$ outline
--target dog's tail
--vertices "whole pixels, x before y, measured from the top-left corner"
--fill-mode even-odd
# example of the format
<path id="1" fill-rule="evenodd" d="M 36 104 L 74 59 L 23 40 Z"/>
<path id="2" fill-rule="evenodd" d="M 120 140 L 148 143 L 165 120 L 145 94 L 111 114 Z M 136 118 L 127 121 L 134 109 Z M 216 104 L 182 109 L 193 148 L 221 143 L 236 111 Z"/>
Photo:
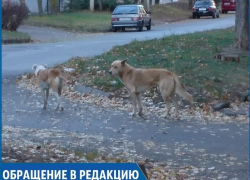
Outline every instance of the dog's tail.
<path id="1" fill-rule="evenodd" d="M 54 92 L 58 93 L 59 96 L 61 96 L 63 87 L 63 77 L 61 77 L 61 72 L 59 70 L 55 69 L 52 69 L 48 71 L 48 75 L 51 86 L 51 88 L 52 88 Z"/>
<path id="2" fill-rule="evenodd" d="M 192 103 L 193 102 L 193 98 L 192 95 L 191 95 L 185 90 L 183 86 L 179 80 L 178 76 L 176 74 L 172 73 L 172 77 L 174 78 L 175 84 L 175 90 L 176 94 L 177 94 L 187 100 Z"/>

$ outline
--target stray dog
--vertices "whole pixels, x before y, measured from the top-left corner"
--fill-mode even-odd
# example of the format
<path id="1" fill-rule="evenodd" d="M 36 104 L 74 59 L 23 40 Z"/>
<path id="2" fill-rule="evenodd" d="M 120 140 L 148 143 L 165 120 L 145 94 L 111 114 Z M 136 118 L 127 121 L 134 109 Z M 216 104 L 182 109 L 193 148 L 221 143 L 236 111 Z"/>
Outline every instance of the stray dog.
<path id="1" fill-rule="evenodd" d="M 170 103 L 169 99 L 171 99 L 175 106 L 175 117 L 179 116 L 178 115 L 178 105 L 175 99 L 175 94 L 179 95 L 187 100 L 192 103 L 193 102 L 193 98 L 183 87 L 179 80 L 177 75 L 171 72 L 164 69 L 143 69 L 135 68 L 126 63 L 126 59 L 124 60 L 117 60 L 112 63 L 109 73 L 114 76 L 119 78 L 121 82 L 125 85 L 132 99 L 133 106 L 133 110 L 129 115 L 135 115 L 137 108 L 137 100 L 139 107 L 139 115 L 142 115 L 142 110 L 141 93 L 154 86 L 159 86 L 160 91 L 163 99 L 166 104 L 167 111 L 162 117 L 167 117 L 170 113 Z"/>
<path id="2" fill-rule="evenodd" d="M 34 64 L 32 68 L 33 69 L 36 76 L 37 83 L 40 88 L 42 92 L 42 95 L 44 100 L 44 104 L 43 109 L 46 109 L 48 97 L 49 95 L 49 89 L 51 88 L 53 92 L 53 93 L 57 98 L 58 101 L 55 110 L 59 110 L 63 111 L 64 109 L 62 105 L 61 104 L 61 94 L 63 85 L 62 81 L 62 77 L 60 77 L 60 71 L 55 69 L 45 69 L 47 68 L 46 64 L 38 65 Z"/>

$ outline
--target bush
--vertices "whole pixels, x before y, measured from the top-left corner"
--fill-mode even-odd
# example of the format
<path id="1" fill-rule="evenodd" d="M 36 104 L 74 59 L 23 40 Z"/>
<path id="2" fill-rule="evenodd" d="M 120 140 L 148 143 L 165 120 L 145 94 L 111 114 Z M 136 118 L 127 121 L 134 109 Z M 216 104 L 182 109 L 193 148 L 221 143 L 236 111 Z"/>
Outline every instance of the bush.
<path id="1" fill-rule="evenodd" d="M 69 1 L 64 7 L 65 10 L 68 11 L 72 12 L 87 9 L 89 9 L 90 3 L 89 5 L 89 0 L 69 0 Z M 112 12 L 115 8 L 117 5 L 126 4 L 136 4 L 137 1 L 135 0 L 124 0 L 124 2 L 122 3 L 120 3 L 116 0 L 102 0 L 102 10 L 104 11 L 108 11 Z M 97 0 L 94 1 L 94 6 L 95 10 L 98 10 L 99 8 L 99 4 Z"/>
<path id="2" fill-rule="evenodd" d="M 21 4 L 19 5 L 18 3 L 12 2 L 9 0 L 2 2 L 2 29 L 4 29 L 12 31 L 16 31 L 16 30 L 23 20 L 28 17 L 29 10 L 28 9 L 25 4 Z"/>
<path id="3" fill-rule="evenodd" d="M 69 2 L 65 4 L 64 9 L 66 11 L 71 11 L 69 12 L 77 11 L 85 9 L 88 9 L 89 7 L 89 0 L 70 0 Z"/>

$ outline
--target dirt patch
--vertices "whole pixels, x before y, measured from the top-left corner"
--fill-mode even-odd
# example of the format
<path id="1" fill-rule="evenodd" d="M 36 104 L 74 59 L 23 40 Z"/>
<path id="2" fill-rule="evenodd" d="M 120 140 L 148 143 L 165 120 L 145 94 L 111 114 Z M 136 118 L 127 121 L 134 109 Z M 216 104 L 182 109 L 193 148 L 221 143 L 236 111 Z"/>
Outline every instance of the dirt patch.
<path id="1" fill-rule="evenodd" d="M 153 22 L 157 25 L 174 22 L 185 20 L 189 19 L 191 16 L 191 12 L 188 8 L 188 2 L 177 2 L 173 3 L 165 4 L 151 6 L 152 12 L 152 16 Z"/>

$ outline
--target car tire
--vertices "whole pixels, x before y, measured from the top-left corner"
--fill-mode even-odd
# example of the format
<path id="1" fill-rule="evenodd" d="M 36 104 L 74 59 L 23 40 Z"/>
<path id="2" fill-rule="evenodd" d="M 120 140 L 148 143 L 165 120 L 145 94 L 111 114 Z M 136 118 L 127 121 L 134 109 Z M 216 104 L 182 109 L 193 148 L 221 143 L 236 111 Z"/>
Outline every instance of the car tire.
<path id="1" fill-rule="evenodd" d="M 212 17 L 215 18 L 216 18 L 216 13 L 214 11 Z"/>
<path id="2" fill-rule="evenodd" d="M 198 19 L 200 19 L 200 16 L 197 16 Z"/>
<path id="3" fill-rule="evenodd" d="M 228 12 L 229 11 L 225 11 L 226 15 Z"/>
<path id="4" fill-rule="evenodd" d="M 138 31 L 143 31 L 144 22 L 142 20 L 142 22 L 141 26 L 138 27 Z"/>
<path id="5" fill-rule="evenodd" d="M 112 30 L 113 32 L 117 32 L 117 28 L 113 27 Z"/>
<path id="6" fill-rule="evenodd" d="M 197 17 L 194 15 L 191 17 L 194 19 Z"/>
<path id="7" fill-rule="evenodd" d="M 226 11 L 222 10 L 222 14 L 226 13 L 224 12 Z"/>
<path id="8" fill-rule="evenodd" d="M 120 28 L 123 30 L 121 31 L 125 31 L 125 27 Z"/>
<path id="9" fill-rule="evenodd" d="M 151 30 L 151 21 L 150 19 L 149 24 L 150 25 L 146 26 L 147 30 Z"/>

